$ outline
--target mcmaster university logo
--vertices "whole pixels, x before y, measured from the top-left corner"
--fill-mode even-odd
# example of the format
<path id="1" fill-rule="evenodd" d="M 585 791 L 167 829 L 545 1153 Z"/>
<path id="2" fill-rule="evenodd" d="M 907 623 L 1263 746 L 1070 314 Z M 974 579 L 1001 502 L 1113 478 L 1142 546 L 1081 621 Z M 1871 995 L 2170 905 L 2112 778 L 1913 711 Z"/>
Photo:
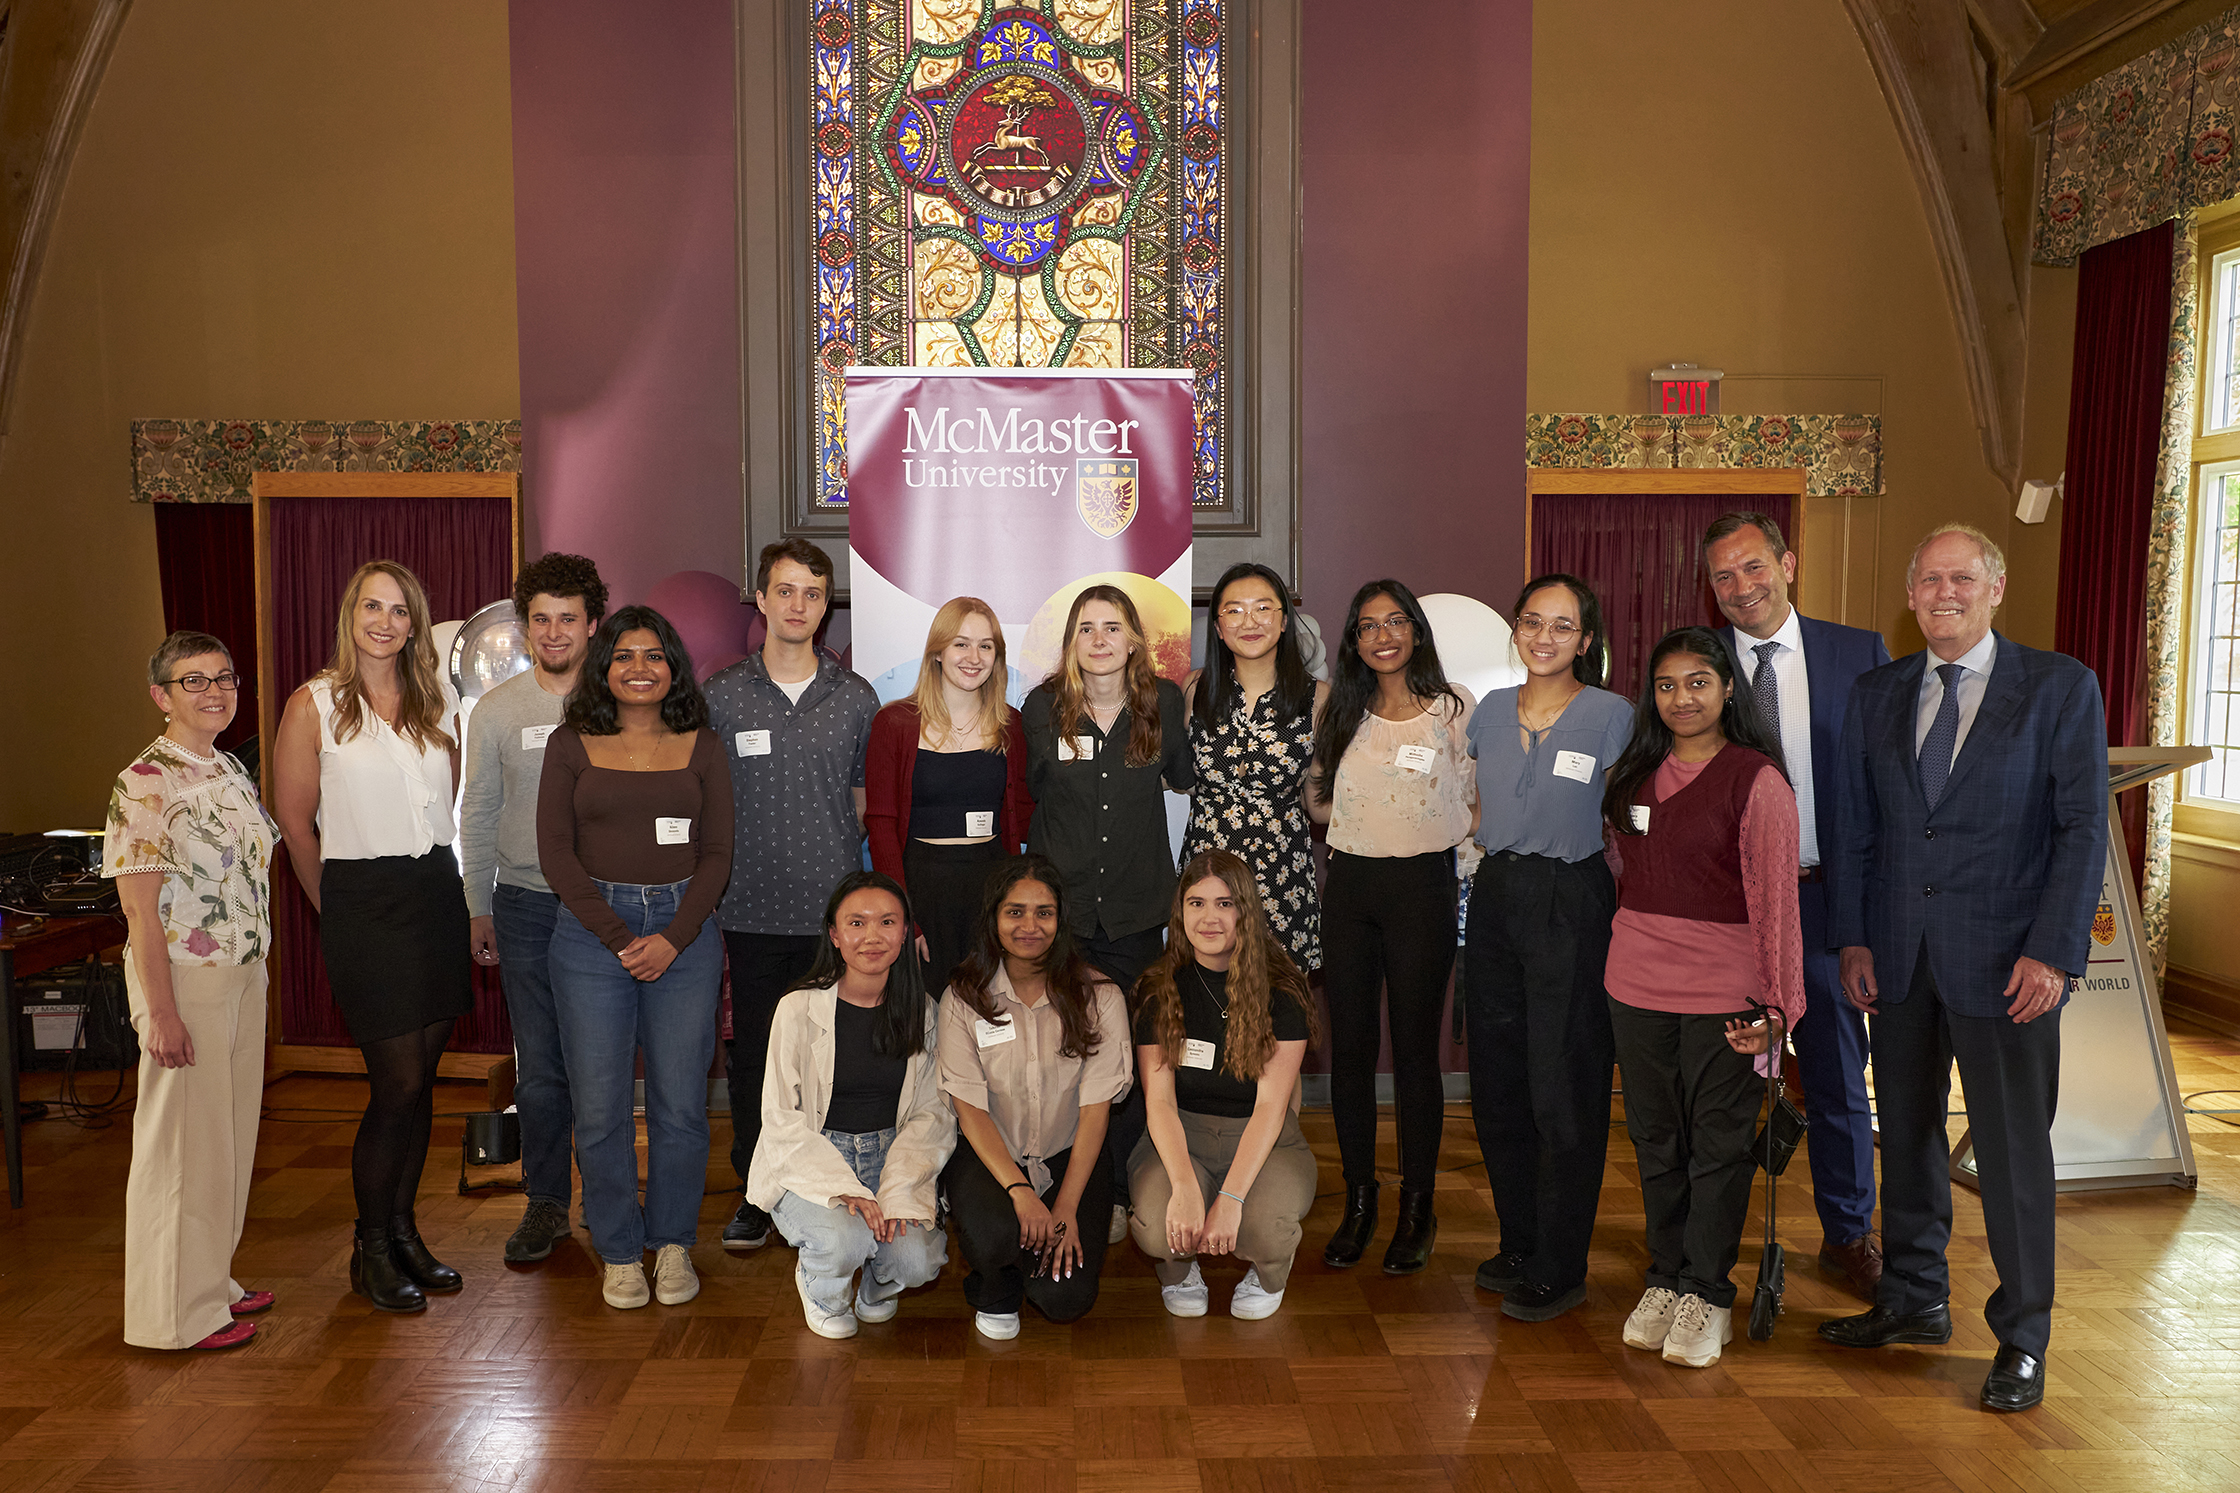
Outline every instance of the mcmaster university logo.
<path id="1" fill-rule="evenodd" d="M 1127 528 L 1139 510 L 1138 463 L 1132 459 L 1081 458 L 1076 461 L 1077 511 L 1088 527 L 1103 539 L 1113 539 Z"/>

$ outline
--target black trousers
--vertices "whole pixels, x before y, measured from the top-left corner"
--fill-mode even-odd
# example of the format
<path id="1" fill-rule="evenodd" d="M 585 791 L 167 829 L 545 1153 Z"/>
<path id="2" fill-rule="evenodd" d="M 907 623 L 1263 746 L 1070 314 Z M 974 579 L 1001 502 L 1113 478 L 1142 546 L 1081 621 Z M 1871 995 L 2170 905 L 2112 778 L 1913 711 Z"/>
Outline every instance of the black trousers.
<path id="1" fill-rule="evenodd" d="M 2055 1174 L 2050 1132 L 2056 1111 L 2060 1058 L 2060 1009 L 2019 1025 L 2007 1016 L 1968 1017 L 1950 1011 L 1935 986 L 1923 948 L 1903 1000 L 1894 1000 L 1887 982 L 1873 1022 L 1873 1059 L 1881 1136 L 1884 1272 L 1878 1303 L 1891 1312 L 1911 1313 L 1946 1302 L 1951 1294 L 1946 1252 L 1953 1222 L 1946 1115 L 1955 1058 L 1964 1089 L 1990 1253 L 2001 1284 L 1985 1304 L 1985 1320 L 2001 1342 L 2042 1359 L 2046 1354 L 2055 1289 Z"/>
<path id="2" fill-rule="evenodd" d="M 1464 985 L 1473 1117 L 1500 1221 L 1500 1252 L 1524 1256 L 1527 1282 L 1565 1290 L 1584 1281 L 1608 1150 L 1613 1034 L 1603 976 L 1616 902 L 1614 880 L 1600 854 L 1574 864 L 1550 857 L 1503 851 L 1487 854 L 1474 877 L 1465 948 Z"/>
<path id="3" fill-rule="evenodd" d="M 1087 1313 L 1097 1298 L 1101 1267 L 1106 1250 L 1112 1195 L 1109 1167 L 1092 1167 L 1076 1211 L 1083 1261 L 1070 1277 L 1057 1279 L 1028 1274 L 1037 1264 L 1032 1256 L 1021 1257 L 1018 1216 L 1009 1194 L 996 1180 L 971 1144 L 961 1137 L 944 1174 L 951 1213 L 968 1270 L 964 1285 L 966 1300 L 977 1311 L 1000 1315 L 1018 1313 L 1023 1298 L 1055 1323 L 1071 1323 Z M 1071 1161 L 1071 1148 L 1047 1160 L 1053 1186 L 1039 1196 L 1047 1207 L 1056 1197 Z"/>
<path id="4" fill-rule="evenodd" d="M 772 1019 L 778 1002 L 792 982 L 806 974 L 814 960 L 819 936 L 762 935 L 724 930 L 723 936 L 728 956 L 731 986 L 733 1037 L 726 1043 L 728 1088 L 734 1136 L 730 1161 L 743 1186 L 762 1127 L 761 1104 Z"/>
<path id="5" fill-rule="evenodd" d="M 1723 1034 L 1727 1021 L 1753 1016 L 1748 1008 L 1721 1014 L 1683 1014 L 1647 1010 L 1610 1001 L 1609 1010 L 1623 1083 L 1626 1119 L 1640 1169 L 1650 1261 L 1645 1284 L 1699 1296 L 1718 1309 L 1730 1308 L 1737 1293 L 1729 1275 L 1738 1255 L 1758 1163 L 1753 1144 L 1766 1086 L 1749 1056 L 1733 1051 Z"/>
<path id="6" fill-rule="evenodd" d="M 1007 858 L 1000 839 L 961 845 L 936 845 L 913 839 L 905 843 L 903 861 L 912 913 L 929 946 L 923 975 L 928 993 L 938 1000 L 946 989 L 955 966 L 972 951 L 978 937 L 987 879 L 996 866 Z"/>
<path id="7" fill-rule="evenodd" d="M 1350 1187 L 1376 1182 L 1376 1070 L 1381 1047 L 1380 1008 L 1388 1008 L 1402 1187 L 1426 1192 L 1434 1187 L 1444 1116 L 1444 1090 L 1439 1068 L 1439 1044 L 1447 991 L 1456 953 L 1457 887 L 1451 850 L 1408 857 L 1366 857 L 1331 851 L 1324 903 L 1325 980 L 1331 1020 L 1331 1095 L 1345 1183 Z"/>
<path id="8" fill-rule="evenodd" d="M 1166 924 L 1118 937 L 1108 934 L 1100 924 L 1090 937 L 1078 940 L 1084 959 L 1120 987 L 1132 1021 L 1136 1008 L 1134 985 L 1148 965 L 1160 956 L 1165 946 Z M 1127 1095 L 1110 1109 L 1105 1147 L 1113 1199 L 1125 1206 L 1129 1200 L 1129 1159 L 1148 1128 L 1141 1083 L 1132 1083 Z"/>

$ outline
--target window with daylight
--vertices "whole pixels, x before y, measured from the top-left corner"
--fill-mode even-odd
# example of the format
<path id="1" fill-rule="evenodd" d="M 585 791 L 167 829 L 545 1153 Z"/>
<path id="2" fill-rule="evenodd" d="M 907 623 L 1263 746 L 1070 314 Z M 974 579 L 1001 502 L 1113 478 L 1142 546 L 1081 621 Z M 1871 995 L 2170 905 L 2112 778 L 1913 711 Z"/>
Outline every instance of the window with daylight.
<path id="1" fill-rule="evenodd" d="M 2192 685 L 2186 741 L 2212 747 L 2212 759 L 2187 772 L 2187 798 L 2240 811 L 2240 461 L 2202 468 L 2199 473 L 2200 521 L 2193 544 L 2196 568 L 2191 621 Z"/>
<path id="2" fill-rule="evenodd" d="M 2240 248 L 2217 255 L 2212 262 L 2208 287 L 2211 312 L 2208 378 L 2203 393 L 2203 429 L 2206 434 L 2240 427 L 2240 346 Z"/>
<path id="3" fill-rule="evenodd" d="M 814 266 L 814 504 L 845 511 L 842 370 L 849 364 L 1029 367 L 1192 367 L 1197 373 L 1195 504 L 1224 503 L 1228 468 L 1229 184 L 1224 0 L 816 0 L 809 40 Z"/>

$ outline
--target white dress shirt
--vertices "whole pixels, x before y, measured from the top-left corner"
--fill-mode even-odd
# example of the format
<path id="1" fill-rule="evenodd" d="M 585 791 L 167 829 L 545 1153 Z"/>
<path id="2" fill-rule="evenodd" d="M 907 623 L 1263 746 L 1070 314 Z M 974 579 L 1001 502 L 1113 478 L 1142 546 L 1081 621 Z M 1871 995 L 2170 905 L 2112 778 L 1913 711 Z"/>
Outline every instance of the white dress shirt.
<path id="1" fill-rule="evenodd" d="M 1955 760 L 1966 740 L 1985 694 L 1995 658 L 1997 637 L 1988 630 L 1982 640 L 1956 661 L 1964 670 L 1958 686 L 1958 731 L 1953 749 Z M 1944 696 L 1943 678 L 1938 671 L 1943 661 L 1932 651 L 1927 653 L 1917 704 L 1916 735 L 1917 758 L 1931 728 Z"/>
<path id="2" fill-rule="evenodd" d="M 1770 658 L 1778 689 L 1781 745 L 1790 782 L 1795 794 L 1799 827 L 1799 864 L 1802 869 L 1819 866 L 1812 771 L 1809 681 L 1798 612 L 1791 606 L 1781 626 L 1770 639 L 1757 639 L 1738 628 L 1732 631 L 1745 679 L 1754 686 L 1758 668 L 1758 647 L 1767 642 L 1777 645 Z"/>

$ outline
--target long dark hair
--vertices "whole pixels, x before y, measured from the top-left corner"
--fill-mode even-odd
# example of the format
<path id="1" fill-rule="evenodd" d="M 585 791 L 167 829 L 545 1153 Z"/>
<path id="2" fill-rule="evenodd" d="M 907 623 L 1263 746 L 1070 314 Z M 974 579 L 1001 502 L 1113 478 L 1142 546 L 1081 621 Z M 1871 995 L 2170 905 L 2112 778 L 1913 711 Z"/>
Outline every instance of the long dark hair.
<path id="1" fill-rule="evenodd" d="M 1060 662 L 1040 686 L 1053 692 L 1051 716 L 1055 738 L 1066 742 L 1076 737 L 1087 709 L 1084 678 L 1078 661 L 1076 632 L 1082 610 L 1091 602 L 1108 603 L 1118 612 L 1130 652 L 1123 666 L 1124 695 L 1132 722 L 1123 762 L 1130 766 L 1142 766 L 1159 760 L 1161 752 L 1161 720 L 1157 692 L 1159 678 L 1152 664 L 1148 640 L 1137 609 L 1126 591 L 1115 585 L 1101 583 L 1087 587 L 1074 598 L 1067 615 Z"/>
<path id="2" fill-rule="evenodd" d="M 666 617 L 648 606 L 634 604 L 620 608 L 605 619 L 593 637 L 577 684 L 565 703 L 565 723 L 580 735 L 610 735 L 619 732 L 618 706 L 607 678 L 621 635 L 632 630 L 653 631 L 670 667 L 673 682 L 661 705 L 662 722 L 670 732 L 685 734 L 708 726 L 708 710 L 684 642 Z"/>
<path id="3" fill-rule="evenodd" d="M 1184 900 L 1191 888 L 1210 877 L 1224 882 L 1237 906 L 1239 944 L 1227 973 L 1227 1046 L 1223 1070 L 1244 1081 L 1256 1081 L 1276 1047 L 1272 1009 L 1278 996 L 1295 1001 L 1306 1017 L 1309 1046 L 1319 1045 L 1323 1030 L 1306 980 L 1281 942 L 1271 934 L 1254 873 L 1239 857 L 1224 849 L 1202 851 L 1182 867 L 1172 903 L 1166 948 L 1140 978 L 1137 988 L 1139 1009 L 1151 1010 L 1152 1031 L 1169 1067 L 1179 1067 L 1186 1035 L 1177 971 L 1197 958 L 1185 927 Z"/>
<path id="4" fill-rule="evenodd" d="M 1332 684 L 1315 737 L 1313 780 L 1316 796 L 1325 801 L 1333 800 L 1336 771 L 1378 689 L 1378 676 L 1361 658 L 1355 634 L 1364 605 L 1380 594 L 1389 596 L 1412 623 L 1415 647 L 1406 667 L 1406 684 L 1416 698 L 1429 701 L 1445 696 L 1459 714 L 1463 702 L 1444 675 L 1427 618 L 1415 594 L 1401 582 L 1390 578 L 1367 583 L 1355 593 L 1348 611 L 1339 646 L 1330 650 L 1334 661 Z"/>
<path id="5" fill-rule="evenodd" d="M 1764 754 L 1787 777 L 1781 745 L 1765 737 L 1748 683 L 1735 670 L 1727 649 L 1716 633 L 1703 626 L 1689 626 L 1667 633 L 1654 648 L 1644 670 L 1644 681 L 1635 710 L 1631 740 L 1607 774 L 1603 816 L 1621 834 L 1641 834 L 1630 811 L 1637 794 L 1671 752 L 1673 737 L 1656 706 L 1656 668 L 1669 656 L 1686 653 L 1704 659 L 1732 691 L 1722 711 L 1720 725 L 1727 742 Z"/>
<path id="6" fill-rule="evenodd" d="M 883 1001 L 873 1022 L 873 1050 L 883 1058 L 909 1058 L 926 1051 L 927 996 L 922 973 L 906 932 L 904 946 L 888 971 Z M 902 886 L 882 873 L 861 870 L 844 875 L 828 898 L 822 921 L 823 934 L 810 970 L 788 987 L 788 992 L 836 986 L 845 968 L 832 935 L 840 908 L 848 897 L 863 890 L 879 890 L 894 896 L 901 908 L 906 931 L 912 924 L 911 906 Z"/>
<path id="7" fill-rule="evenodd" d="M 1224 571 L 1213 589 L 1208 619 L 1206 661 L 1198 681 L 1192 715 L 1209 732 L 1227 718 L 1235 691 L 1235 659 L 1219 628 L 1219 612 L 1226 589 L 1244 579 L 1261 579 L 1275 592 L 1282 615 L 1275 657 L 1275 693 L 1278 718 L 1289 721 L 1313 706 L 1314 682 L 1306 667 L 1294 630 L 1290 591 L 1273 569 L 1257 563 L 1241 562 Z"/>
<path id="8" fill-rule="evenodd" d="M 1100 1035 L 1096 1021 L 1092 972 L 1071 935 L 1066 914 L 1062 873 L 1045 855 L 1029 854 L 1013 858 L 987 879 L 975 945 L 953 973 L 948 996 L 961 1000 L 983 1020 L 999 1026 L 1008 1022 L 990 987 L 1006 956 L 999 937 L 999 909 L 1012 890 L 1025 881 L 1037 881 L 1049 889 L 1057 906 L 1057 932 L 1041 963 L 1050 1002 L 1060 1016 L 1063 1035 L 1059 1055 L 1071 1059 L 1083 1059 L 1098 1050 Z"/>
<path id="9" fill-rule="evenodd" d="M 1606 678 L 1607 650 L 1598 598 L 1590 585 L 1577 577 L 1564 573 L 1547 573 L 1529 580 L 1520 592 L 1509 619 L 1512 623 L 1524 612 L 1527 602 L 1535 592 L 1559 585 L 1570 591 L 1578 607 L 1580 628 L 1589 640 L 1574 657 L 1572 671 L 1576 680 L 1584 685 L 1600 687 Z"/>

